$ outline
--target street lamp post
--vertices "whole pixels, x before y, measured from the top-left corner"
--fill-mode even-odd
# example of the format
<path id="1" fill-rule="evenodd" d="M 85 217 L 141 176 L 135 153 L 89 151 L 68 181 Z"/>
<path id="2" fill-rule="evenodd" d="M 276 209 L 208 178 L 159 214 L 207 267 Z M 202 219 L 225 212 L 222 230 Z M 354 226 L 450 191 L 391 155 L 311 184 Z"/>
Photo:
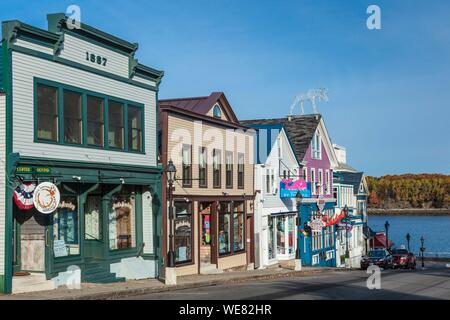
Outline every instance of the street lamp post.
<path id="1" fill-rule="evenodd" d="M 424 244 L 424 238 L 422 235 L 420 239 L 421 243 L 421 249 L 420 247 L 421 255 L 422 269 L 424 269 L 424 253 L 425 249 Z"/>
<path id="2" fill-rule="evenodd" d="M 299 272 L 302 268 L 301 260 L 300 255 L 300 243 L 298 240 L 300 239 L 299 232 L 299 227 L 301 224 L 301 215 L 300 217 L 301 212 L 299 208 L 301 204 L 302 200 L 302 196 L 300 192 L 297 192 L 296 197 L 296 204 L 298 212 L 297 215 L 296 219 L 297 237 L 297 244 L 295 254 L 295 262 L 294 269 Z"/>
<path id="3" fill-rule="evenodd" d="M 169 160 L 166 170 L 168 183 L 168 199 L 169 205 L 168 209 L 169 221 L 169 246 L 167 254 L 168 268 L 166 275 L 166 283 L 171 284 L 176 284 L 175 263 L 175 256 L 173 238 L 173 225 L 174 221 L 173 206 L 173 184 L 175 180 L 176 168 L 172 160 Z"/>
<path id="4" fill-rule="evenodd" d="M 390 251 L 389 240 L 388 232 L 390 225 L 388 221 L 386 221 L 384 227 L 385 225 L 386 241 L 386 248 L 389 252 Z"/>
<path id="5" fill-rule="evenodd" d="M 345 258 L 348 259 L 349 259 L 349 252 L 348 235 L 348 207 L 349 206 L 345 205 L 343 211 L 344 209 L 344 213 L 346 221 L 345 225 L 346 235 L 346 247 Z"/>
<path id="6" fill-rule="evenodd" d="M 407 246 L 409 252 L 410 250 L 410 241 L 411 237 L 409 233 L 406 234 Z"/>

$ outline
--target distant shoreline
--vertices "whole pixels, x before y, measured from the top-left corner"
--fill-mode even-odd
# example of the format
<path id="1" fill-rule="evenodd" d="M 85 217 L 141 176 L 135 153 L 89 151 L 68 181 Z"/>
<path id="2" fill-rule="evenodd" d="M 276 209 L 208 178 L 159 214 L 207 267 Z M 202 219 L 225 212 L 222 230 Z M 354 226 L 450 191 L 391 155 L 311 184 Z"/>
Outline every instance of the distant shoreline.
<path id="1" fill-rule="evenodd" d="M 402 209 L 388 209 L 368 208 L 368 216 L 385 216 L 389 215 L 396 216 L 450 216 L 450 209 L 418 209 L 414 208 Z"/>

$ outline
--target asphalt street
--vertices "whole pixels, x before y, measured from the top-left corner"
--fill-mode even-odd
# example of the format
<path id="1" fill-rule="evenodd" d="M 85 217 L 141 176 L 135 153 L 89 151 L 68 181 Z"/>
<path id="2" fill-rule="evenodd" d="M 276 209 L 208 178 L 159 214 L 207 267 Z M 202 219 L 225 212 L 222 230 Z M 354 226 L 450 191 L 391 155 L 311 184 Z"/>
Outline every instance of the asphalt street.
<path id="1" fill-rule="evenodd" d="M 252 281 L 236 284 L 213 286 L 128 297 L 127 299 L 140 300 L 257 300 L 262 299 L 266 300 L 285 299 L 293 300 L 330 299 L 365 299 L 369 300 L 390 299 L 443 299 L 450 300 L 450 270 L 445 263 L 434 263 L 428 262 L 424 271 L 419 267 L 415 270 L 381 270 L 380 289 L 368 289 L 367 280 L 370 275 L 363 270 L 347 271 L 334 271 L 308 276 L 274 280 Z"/>

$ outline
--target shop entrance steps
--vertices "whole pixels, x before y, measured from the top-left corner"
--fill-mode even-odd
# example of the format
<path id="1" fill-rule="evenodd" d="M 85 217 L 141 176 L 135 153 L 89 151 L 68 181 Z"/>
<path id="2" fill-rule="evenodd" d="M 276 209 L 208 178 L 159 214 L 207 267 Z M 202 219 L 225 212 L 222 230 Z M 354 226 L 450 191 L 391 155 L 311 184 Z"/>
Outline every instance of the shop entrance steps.
<path id="1" fill-rule="evenodd" d="M 219 274 L 225 272 L 221 269 L 218 269 L 216 265 L 214 264 L 202 263 L 200 266 L 200 274 L 205 274 L 203 275 L 212 274 Z"/>
<path id="2" fill-rule="evenodd" d="M 110 265 L 105 263 L 99 262 L 89 262 L 85 264 L 83 280 L 82 282 L 97 283 L 125 282 L 125 278 L 120 278 L 122 277 L 117 278 L 116 275 L 110 272 Z"/>

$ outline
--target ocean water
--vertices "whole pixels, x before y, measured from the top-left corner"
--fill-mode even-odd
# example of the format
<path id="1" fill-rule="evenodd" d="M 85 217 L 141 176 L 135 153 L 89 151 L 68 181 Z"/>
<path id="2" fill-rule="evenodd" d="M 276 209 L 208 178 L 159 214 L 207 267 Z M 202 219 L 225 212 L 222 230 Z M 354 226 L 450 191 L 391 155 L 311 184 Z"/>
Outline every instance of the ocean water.
<path id="1" fill-rule="evenodd" d="M 375 231 L 384 231 L 384 223 L 389 220 L 389 239 L 394 242 L 396 247 L 403 245 L 407 246 L 406 235 L 409 232 L 411 236 L 410 244 L 410 248 L 417 256 L 420 252 L 419 248 L 421 247 L 420 239 L 423 234 L 424 238 L 425 256 L 441 256 L 450 257 L 450 216 L 369 216 L 368 225 Z"/>

